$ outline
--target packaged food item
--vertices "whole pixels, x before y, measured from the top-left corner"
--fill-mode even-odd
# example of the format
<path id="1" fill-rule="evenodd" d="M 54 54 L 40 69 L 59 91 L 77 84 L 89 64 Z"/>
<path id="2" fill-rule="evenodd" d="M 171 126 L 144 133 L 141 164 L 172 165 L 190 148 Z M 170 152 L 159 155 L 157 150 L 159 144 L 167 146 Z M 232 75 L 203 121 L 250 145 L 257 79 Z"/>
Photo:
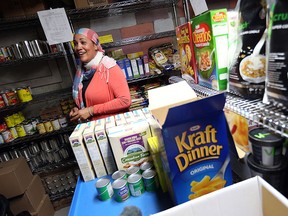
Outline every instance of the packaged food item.
<path id="1" fill-rule="evenodd" d="M 220 9 L 218 10 L 211 10 L 203 13 L 193 18 L 192 19 L 192 29 L 194 48 L 199 81 L 199 84 L 211 88 L 218 90 L 226 90 L 227 86 L 227 81 L 228 75 L 227 70 L 228 62 L 227 64 L 228 52 L 228 37 L 227 14 L 227 9 Z"/>
<path id="2" fill-rule="evenodd" d="M 271 5 L 268 34 L 268 51 L 267 55 L 268 59 L 267 70 L 267 81 L 265 94 L 266 92 L 269 102 L 276 102 L 282 104 L 287 107 L 288 105 L 288 78 L 287 74 L 288 54 L 288 42 L 287 38 L 288 30 L 288 21 L 287 17 L 288 11 L 288 2 L 284 0 L 273 0 Z"/>
<path id="3" fill-rule="evenodd" d="M 190 75 L 195 83 L 198 83 L 198 77 L 196 63 L 195 59 L 193 41 L 192 37 L 192 33 L 191 22 L 187 22 L 187 23 L 181 25 L 177 27 L 176 28 L 176 34 L 178 47 L 178 51 L 180 56 L 181 68 L 181 73 Z"/>
<path id="4" fill-rule="evenodd" d="M 161 69 L 165 71 L 171 70 L 174 69 L 173 62 L 172 64 L 173 58 L 173 45 L 170 43 L 166 43 L 158 46 L 150 47 L 148 50 L 149 54 L 155 62 L 156 65 Z M 171 61 L 170 59 L 171 57 Z"/>
<path id="5" fill-rule="evenodd" d="M 232 93 L 245 98 L 255 99 L 256 98 L 262 98 L 264 93 L 265 80 L 266 76 L 265 69 L 266 60 L 265 53 L 265 47 L 264 45 L 266 37 L 266 1 L 258 0 L 238 0 L 237 6 L 235 10 L 238 14 L 239 26 L 238 39 L 237 44 L 234 50 L 236 58 L 232 59 L 235 62 L 230 62 L 231 66 L 229 69 L 229 91 Z"/>

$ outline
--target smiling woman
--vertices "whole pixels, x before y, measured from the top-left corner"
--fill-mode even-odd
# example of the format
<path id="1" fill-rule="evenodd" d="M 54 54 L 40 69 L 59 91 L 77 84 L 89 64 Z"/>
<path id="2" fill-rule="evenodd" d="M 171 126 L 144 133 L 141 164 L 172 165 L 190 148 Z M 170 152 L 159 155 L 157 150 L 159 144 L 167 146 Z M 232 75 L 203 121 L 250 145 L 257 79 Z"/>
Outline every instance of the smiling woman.
<path id="1" fill-rule="evenodd" d="M 97 33 L 90 29 L 86 28 L 81 28 L 75 32 L 74 38 L 75 52 L 79 58 L 80 62 L 77 69 L 73 84 L 73 97 L 77 106 L 72 109 L 69 114 L 72 121 L 82 120 L 80 121 L 94 120 L 129 111 L 129 108 L 131 104 L 131 98 L 127 81 L 122 71 L 114 59 L 104 55 L 104 51 L 100 44 Z"/>

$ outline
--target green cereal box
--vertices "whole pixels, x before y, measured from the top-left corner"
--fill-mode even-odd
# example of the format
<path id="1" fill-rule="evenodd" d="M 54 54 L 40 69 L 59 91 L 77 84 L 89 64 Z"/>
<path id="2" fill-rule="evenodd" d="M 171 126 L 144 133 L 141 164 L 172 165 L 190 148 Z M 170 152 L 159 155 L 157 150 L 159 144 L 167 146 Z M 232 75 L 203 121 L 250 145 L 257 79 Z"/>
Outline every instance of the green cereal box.
<path id="1" fill-rule="evenodd" d="M 169 192 L 172 196 L 175 203 L 180 204 L 185 202 L 230 185 L 233 183 L 230 161 L 228 134 L 229 131 L 226 122 L 225 116 L 223 110 L 225 103 L 225 93 L 221 93 L 213 96 L 188 102 L 181 105 L 177 104 L 173 106 L 167 104 L 162 106 L 162 113 L 159 110 L 159 105 L 155 107 L 154 103 L 160 103 L 154 100 L 150 101 L 149 97 L 149 108 L 154 116 L 160 122 L 162 135 L 159 140 L 163 140 L 160 147 L 163 165 L 168 177 Z M 167 113 L 165 119 L 158 118 L 163 113 Z M 147 91 L 153 100 L 153 90 Z M 174 97 L 173 93 L 168 96 Z"/>
<path id="2" fill-rule="evenodd" d="M 218 10 L 211 10 L 199 15 L 192 19 L 192 31 L 195 55 L 197 68 L 198 72 L 199 84 L 204 86 L 218 90 L 226 90 L 227 86 L 228 72 L 228 37 L 227 14 L 227 9 L 220 9 Z"/>

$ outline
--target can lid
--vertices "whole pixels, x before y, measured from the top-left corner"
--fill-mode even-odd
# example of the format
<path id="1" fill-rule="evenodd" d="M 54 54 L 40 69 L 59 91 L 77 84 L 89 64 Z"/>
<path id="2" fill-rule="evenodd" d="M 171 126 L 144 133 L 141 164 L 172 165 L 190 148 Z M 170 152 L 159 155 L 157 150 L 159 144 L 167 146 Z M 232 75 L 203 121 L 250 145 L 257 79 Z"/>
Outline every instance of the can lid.
<path id="1" fill-rule="evenodd" d="M 272 131 L 266 128 L 261 127 L 259 128 L 255 128 L 249 131 L 249 141 L 254 144 L 258 145 L 267 146 L 280 146 L 284 144 L 285 138 L 272 132 Z"/>
<path id="2" fill-rule="evenodd" d="M 280 165 L 272 166 L 264 166 L 256 162 L 252 153 L 250 153 L 247 157 L 247 163 L 250 168 L 251 169 L 257 172 L 264 174 L 274 174 L 281 173 L 286 169 L 287 169 L 288 162 L 285 156 L 283 156 L 281 157 L 281 161 Z"/>
<path id="3" fill-rule="evenodd" d="M 96 183 L 96 188 L 100 188 L 105 186 L 109 184 L 110 182 L 110 180 L 106 178 L 103 178 L 99 179 Z"/>

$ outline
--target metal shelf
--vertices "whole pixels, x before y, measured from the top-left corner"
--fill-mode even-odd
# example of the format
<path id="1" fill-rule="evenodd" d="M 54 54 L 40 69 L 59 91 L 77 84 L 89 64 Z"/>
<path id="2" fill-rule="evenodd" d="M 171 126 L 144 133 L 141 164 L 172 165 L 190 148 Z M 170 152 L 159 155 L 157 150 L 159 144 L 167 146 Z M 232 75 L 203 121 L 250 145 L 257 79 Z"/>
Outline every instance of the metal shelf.
<path id="1" fill-rule="evenodd" d="M 142 81 L 151 79 L 161 77 L 165 75 L 162 73 L 160 74 L 154 75 L 144 76 L 146 77 L 141 77 L 134 79 L 127 80 L 128 84 L 136 83 Z"/>
<path id="2" fill-rule="evenodd" d="M 129 38 L 123 39 L 120 41 L 118 41 L 110 43 L 102 44 L 103 49 L 108 49 L 110 48 L 122 46 L 132 44 L 146 41 L 158 39 L 166 37 L 170 37 L 175 36 L 175 31 L 173 30 L 174 31 L 170 31 L 158 33 L 147 35 L 141 36 L 137 36 Z"/>
<path id="3" fill-rule="evenodd" d="M 174 6 L 172 5 L 178 2 L 178 0 L 129 0 L 127 1 L 123 1 L 115 3 L 105 5 L 101 6 L 86 8 L 83 9 L 67 10 L 67 14 L 72 21 L 82 21 L 83 18 L 101 18 L 105 17 L 121 15 L 127 13 L 133 13 L 144 10 L 149 9 L 151 9 L 166 8 Z"/>
<path id="4" fill-rule="evenodd" d="M 71 132 L 73 131 L 76 125 L 71 125 L 64 128 L 62 128 L 59 130 L 54 131 L 45 133 L 46 134 L 37 134 L 39 133 L 32 135 L 28 135 L 24 137 L 21 137 L 16 139 L 11 142 L 2 144 L 0 146 L 0 150 L 3 151 L 3 149 L 8 148 L 14 147 L 19 145 L 19 146 L 24 144 L 30 142 L 37 140 L 41 140 L 46 139 L 49 137 L 51 137 L 60 134 Z"/>
<path id="5" fill-rule="evenodd" d="M 68 166 L 72 166 L 77 165 L 77 162 L 75 158 L 71 159 L 65 161 L 62 161 L 58 163 L 52 164 L 47 165 L 40 168 L 38 168 L 34 170 L 33 171 L 34 174 L 38 174 L 38 175 L 46 173 L 50 173 L 51 171 L 55 171 L 55 170 L 63 168 L 67 168 Z"/>
<path id="6" fill-rule="evenodd" d="M 123 1 L 100 6 L 81 9 L 66 10 L 67 15 L 69 19 L 73 22 L 81 21 L 87 18 L 101 18 L 105 17 L 121 15 L 127 13 L 133 13 L 144 10 L 149 9 L 167 8 L 171 7 L 179 1 L 177 0 L 129 0 L 127 1 Z M 3 19 L 0 19 L 0 30 L 28 27 L 31 26 L 40 25 L 40 21 L 37 14 L 27 17 L 23 16 Z"/>
<path id="7" fill-rule="evenodd" d="M 40 56 L 30 57 L 32 58 L 26 58 L 15 60 L 8 60 L 4 62 L 0 63 L 0 67 L 14 66 L 17 65 L 29 62 L 33 62 L 47 60 L 52 60 L 52 59 L 64 57 L 64 53 L 62 52 L 56 52 L 58 53 L 54 53 L 44 54 Z"/>
<path id="8" fill-rule="evenodd" d="M 226 99 L 225 108 L 226 108 L 236 113 L 257 124 L 267 128 L 284 137 L 288 138 L 288 114 L 287 107 L 282 106 L 277 104 L 271 104 L 273 103 L 267 104 L 263 103 L 261 99 L 255 99 L 253 100 L 245 99 L 227 92 L 226 91 L 227 95 Z M 211 96 L 219 93 L 219 91 L 214 90 L 195 84 L 191 82 L 188 82 L 191 87 L 199 96 L 204 97 Z"/>

